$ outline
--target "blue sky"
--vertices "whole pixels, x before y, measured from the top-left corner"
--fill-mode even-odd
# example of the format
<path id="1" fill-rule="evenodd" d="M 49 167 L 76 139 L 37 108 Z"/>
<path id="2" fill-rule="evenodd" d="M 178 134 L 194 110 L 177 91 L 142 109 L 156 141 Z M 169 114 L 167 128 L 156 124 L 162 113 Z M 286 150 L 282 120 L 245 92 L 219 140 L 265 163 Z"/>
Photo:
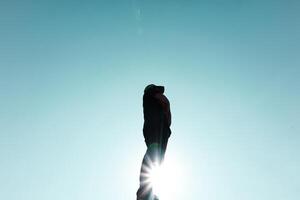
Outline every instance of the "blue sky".
<path id="1" fill-rule="evenodd" d="M 181 167 L 184 181 L 178 181 L 177 199 L 230 200 L 234 199 L 253 200 L 295 200 L 299 198 L 300 176 L 299 142 L 300 118 L 300 25 L 299 2 L 295 0 L 252 1 L 238 0 L 187 1 L 127 0 L 121 1 L 1 1 L 0 6 L 0 96 L 0 199 L 13 200 L 57 200 L 134 199 L 138 183 L 138 173 L 145 148 L 142 135 L 143 118 L 142 111 L 142 96 L 144 88 L 149 82 L 166 86 L 166 94 L 170 99 L 173 118 L 172 131 L 166 158 L 174 158 Z"/>

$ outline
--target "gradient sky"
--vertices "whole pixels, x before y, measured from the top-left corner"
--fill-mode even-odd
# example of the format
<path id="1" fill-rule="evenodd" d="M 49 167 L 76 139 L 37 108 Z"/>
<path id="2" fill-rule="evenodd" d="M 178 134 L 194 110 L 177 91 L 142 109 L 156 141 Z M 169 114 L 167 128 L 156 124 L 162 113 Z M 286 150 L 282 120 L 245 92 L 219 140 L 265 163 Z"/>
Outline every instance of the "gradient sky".
<path id="1" fill-rule="evenodd" d="M 174 191 L 180 191 L 174 200 L 297 200 L 300 196 L 300 48 L 300 2 L 296 0 L 217 0 L 195 1 L 184 0 L 64 1 L 0 1 L 0 200 L 124 200 L 135 199 L 142 156 L 146 150 L 142 135 L 143 118 L 142 109 L 142 96 L 144 88 L 149 82 L 166 86 L 166 94 L 170 99 L 173 118 L 172 131 L 166 158 L 172 157 L 179 161 L 183 171 L 184 179 Z"/>

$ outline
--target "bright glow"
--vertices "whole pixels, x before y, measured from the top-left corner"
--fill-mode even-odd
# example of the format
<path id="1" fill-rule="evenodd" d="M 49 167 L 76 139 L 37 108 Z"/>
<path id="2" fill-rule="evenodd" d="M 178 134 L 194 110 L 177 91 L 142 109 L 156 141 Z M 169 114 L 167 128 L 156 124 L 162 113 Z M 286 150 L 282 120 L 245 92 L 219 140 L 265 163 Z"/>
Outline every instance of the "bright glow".
<path id="1" fill-rule="evenodd" d="M 153 193 L 158 196 L 160 200 L 165 200 L 174 199 L 178 196 L 178 192 L 182 189 L 183 185 L 182 174 L 182 170 L 180 166 L 179 168 L 179 163 L 174 160 L 168 159 L 166 159 L 163 164 L 159 166 L 156 162 L 151 165 L 151 169 L 149 169 L 149 180 L 150 184 L 153 189 Z"/>
<path id="2" fill-rule="evenodd" d="M 150 184 L 153 189 L 154 194 L 158 194 L 157 193 L 160 189 L 161 188 L 164 181 L 164 177 L 163 170 L 162 166 L 158 166 L 160 165 L 156 163 L 154 163 L 151 168 L 149 176 L 149 180 Z"/>

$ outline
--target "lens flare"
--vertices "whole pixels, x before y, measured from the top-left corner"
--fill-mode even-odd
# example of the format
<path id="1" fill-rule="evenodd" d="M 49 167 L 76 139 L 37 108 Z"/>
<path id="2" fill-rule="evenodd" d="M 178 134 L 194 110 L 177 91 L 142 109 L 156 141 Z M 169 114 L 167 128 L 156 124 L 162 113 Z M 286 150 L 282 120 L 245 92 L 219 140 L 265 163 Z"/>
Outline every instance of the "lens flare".
<path id="1" fill-rule="evenodd" d="M 177 192 L 179 191 L 182 186 L 182 171 L 180 166 L 179 168 L 179 164 L 172 159 L 167 159 L 160 165 L 156 162 L 152 163 L 149 168 L 148 171 L 148 176 L 147 174 L 148 179 L 147 182 L 149 183 L 149 187 L 152 188 L 153 194 L 159 197 L 160 200 L 163 200 L 176 199 Z"/>

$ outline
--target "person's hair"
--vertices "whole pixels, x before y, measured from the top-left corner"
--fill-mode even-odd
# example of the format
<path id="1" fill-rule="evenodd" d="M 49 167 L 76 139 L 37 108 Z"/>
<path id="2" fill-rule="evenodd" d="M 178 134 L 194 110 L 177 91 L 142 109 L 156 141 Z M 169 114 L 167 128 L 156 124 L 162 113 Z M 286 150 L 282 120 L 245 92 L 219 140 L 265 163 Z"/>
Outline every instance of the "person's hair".
<path id="1" fill-rule="evenodd" d="M 164 86 L 158 86 L 154 84 L 150 84 L 146 86 L 144 90 L 144 94 L 148 94 L 150 95 L 158 93 L 164 93 Z"/>

